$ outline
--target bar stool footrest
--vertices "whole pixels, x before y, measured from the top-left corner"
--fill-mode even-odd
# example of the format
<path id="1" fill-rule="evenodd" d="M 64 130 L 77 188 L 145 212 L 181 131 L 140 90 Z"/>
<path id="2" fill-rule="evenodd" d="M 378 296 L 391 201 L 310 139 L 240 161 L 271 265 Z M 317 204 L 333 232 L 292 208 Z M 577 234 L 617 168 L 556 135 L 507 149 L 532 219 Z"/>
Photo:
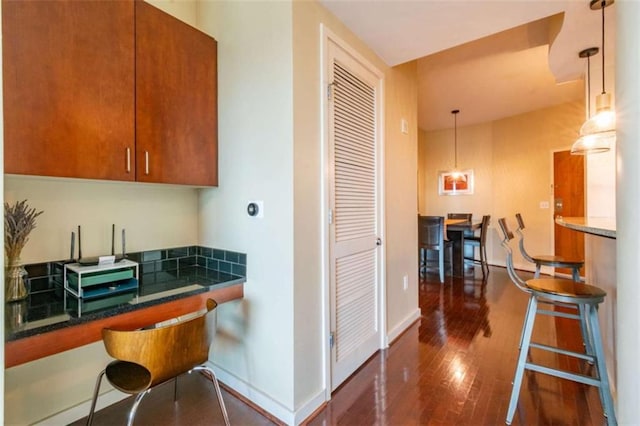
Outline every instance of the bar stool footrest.
<path id="1" fill-rule="evenodd" d="M 566 371 L 552 368 L 531 363 L 525 363 L 525 369 L 526 369 L 557 377 L 601 388 L 601 380 L 596 378 Z"/>

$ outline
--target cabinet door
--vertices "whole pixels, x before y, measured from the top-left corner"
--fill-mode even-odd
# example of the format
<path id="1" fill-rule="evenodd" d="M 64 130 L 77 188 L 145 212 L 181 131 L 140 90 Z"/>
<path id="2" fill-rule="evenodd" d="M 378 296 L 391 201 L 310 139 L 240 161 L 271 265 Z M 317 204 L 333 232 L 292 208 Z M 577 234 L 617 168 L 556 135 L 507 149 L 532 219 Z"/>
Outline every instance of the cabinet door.
<path id="1" fill-rule="evenodd" d="M 5 173 L 103 179 L 134 180 L 133 163 L 127 164 L 128 155 L 133 162 L 134 123 L 134 6 L 132 1 L 89 1 L 75 0 L 9 1 L 3 0 L 2 5 L 4 118 L 4 151 Z"/>
<path id="2" fill-rule="evenodd" d="M 136 154 L 137 160 L 136 177 L 138 181 L 210 186 L 217 186 L 217 45 L 214 39 L 143 1 L 136 1 Z"/>

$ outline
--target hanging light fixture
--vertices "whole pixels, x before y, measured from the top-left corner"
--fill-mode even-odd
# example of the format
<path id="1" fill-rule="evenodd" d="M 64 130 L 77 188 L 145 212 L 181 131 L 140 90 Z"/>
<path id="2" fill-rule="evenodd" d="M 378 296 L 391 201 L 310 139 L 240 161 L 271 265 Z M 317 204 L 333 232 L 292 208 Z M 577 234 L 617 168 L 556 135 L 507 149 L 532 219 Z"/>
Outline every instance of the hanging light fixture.
<path id="1" fill-rule="evenodd" d="M 605 20 L 604 9 L 608 6 L 614 3 L 614 0 L 592 0 L 589 7 L 593 10 L 602 10 L 602 91 L 596 98 L 596 113 L 592 118 L 590 115 L 590 106 L 588 109 L 589 115 L 588 119 L 582 126 L 580 130 L 581 137 L 573 144 L 571 151 L 572 154 L 589 154 L 609 151 L 611 145 L 616 141 L 615 122 L 615 112 L 612 105 L 610 94 L 606 93 L 605 86 Z M 589 94 L 588 105 L 590 105 L 590 79 L 589 72 L 590 68 L 589 57 L 597 53 L 597 48 L 591 48 L 580 51 L 580 57 L 587 57 L 588 63 L 588 80 Z"/>
<path id="2" fill-rule="evenodd" d="M 466 182 L 466 178 L 465 174 L 458 170 L 457 161 L 457 115 L 460 111 L 458 109 L 450 111 L 454 117 L 454 168 L 451 174 L 454 182 Z"/>

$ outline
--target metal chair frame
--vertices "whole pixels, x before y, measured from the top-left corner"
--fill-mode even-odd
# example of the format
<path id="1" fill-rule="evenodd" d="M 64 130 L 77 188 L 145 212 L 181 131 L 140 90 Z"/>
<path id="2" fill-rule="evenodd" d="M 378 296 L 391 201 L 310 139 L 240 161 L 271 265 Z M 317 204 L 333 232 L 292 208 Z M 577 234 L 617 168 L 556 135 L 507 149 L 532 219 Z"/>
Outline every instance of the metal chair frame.
<path id="1" fill-rule="evenodd" d="M 541 266 L 548 266 L 558 268 L 567 268 L 572 270 L 572 279 L 577 282 L 581 281 L 580 274 L 580 270 L 584 264 L 584 260 L 570 259 L 566 259 L 560 256 L 548 255 L 529 255 L 524 246 L 524 235 L 522 231 L 525 229 L 524 222 L 520 213 L 516 213 L 516 218 L 518 225 L 516 232 L 519 236 L 519 249 L 524 259 L 536 265 L 535 274 L 535 278 L 539 278 L 540 274 Z"/>
<path id="2" fill-rule="evenodd" d="M 487 235 L 490 222 L 490 215 L 484 215 L 483 218 L 479 236 L 464 236 L 464 245 L 473 247 L 474 252 L 476 247 L 479 249 L 479 259 L 474 256 L 465 256 L 464 258 L 465 262 L 479 263 L 482 269 L 483 277 L 484 279 L 489 273 L 489 266 L 487 261 L 486 242 Z"/>
<path id="3" fill-rule="evenodd" d="M 504 236 L 502 245 L 508 255 L 506 261 L 508 274 L 516 286 L 530 295 L 522 332 L 518 358 L 506 420 L 506 424 L 511 424 L 517 407 L 524 371 L 529 370 L 598 387 L 601 401 L 608 425 L 617 425 L 615 411 L 609 385 L 597 311 L 599 304 L 603 302 L 606 293 L 597 287 L 564 279 L 535 279 L 524 281 L 516 273 L 513 264 L 513 255 L 509 242 L 514 237 L 508 228 L 505 218 L 500 218 L 499 223 Z M 531 341 L 536 315 L 540 313 L 550 315 L 579 319 L 581 324 L 581 330 L 586 349 L 585 354 Z M 530 347 L 580 359 L 596 365 L 595 376 L 589 376 L 542 365 L 527 359 Z M 577 307 L 578 315 L 552 311 L 538 308 L 540 303 L 562 306 Z"/>

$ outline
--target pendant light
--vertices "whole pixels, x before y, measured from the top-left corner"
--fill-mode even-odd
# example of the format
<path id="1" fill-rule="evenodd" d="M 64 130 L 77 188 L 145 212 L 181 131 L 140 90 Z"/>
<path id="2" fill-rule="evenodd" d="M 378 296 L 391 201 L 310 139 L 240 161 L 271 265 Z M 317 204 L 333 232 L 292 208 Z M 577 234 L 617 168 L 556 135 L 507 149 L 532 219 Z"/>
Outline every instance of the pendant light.
<path id="1" fill-rule="evenodd" d="M 589 154 L 609 151 L 611 145 L 616 141 L 615 122 L 615 112 L 611 103 L 611 95 L 605 92 L 605 20 L 604 9 L 608 6 L 614 3 L 614 0 L 592 0 L 589 7 L 593 10 L 602 10 L 602 91 L 596 98 L 596 113 L 592 118 L 590 115 L 590 108 L 588 108 L 589 114 L 589 118 L 582 126 L 580 130 L 581 137 L 573 144 L 571 151 L 572 154 Z M 588 78 L 590 81 L 589 71 L 589 57 L 597 53 L 597 48 L 592 48 L 581 51 L 579 57 L 587 57 L 588 63 Z M 590 104 L 590 88 L 589 95 L 588 104 Z"/>
<path id="2" fill-rule="evenodd" d="M 457 109 L 451 111 L 454 117 L 454 168 L 451 173 L 453 178 L 454 182 L 466 182 L 466 177 L 463 173 L 458 170 L 457 163 L 457 115 L 460 111 Z"/>

